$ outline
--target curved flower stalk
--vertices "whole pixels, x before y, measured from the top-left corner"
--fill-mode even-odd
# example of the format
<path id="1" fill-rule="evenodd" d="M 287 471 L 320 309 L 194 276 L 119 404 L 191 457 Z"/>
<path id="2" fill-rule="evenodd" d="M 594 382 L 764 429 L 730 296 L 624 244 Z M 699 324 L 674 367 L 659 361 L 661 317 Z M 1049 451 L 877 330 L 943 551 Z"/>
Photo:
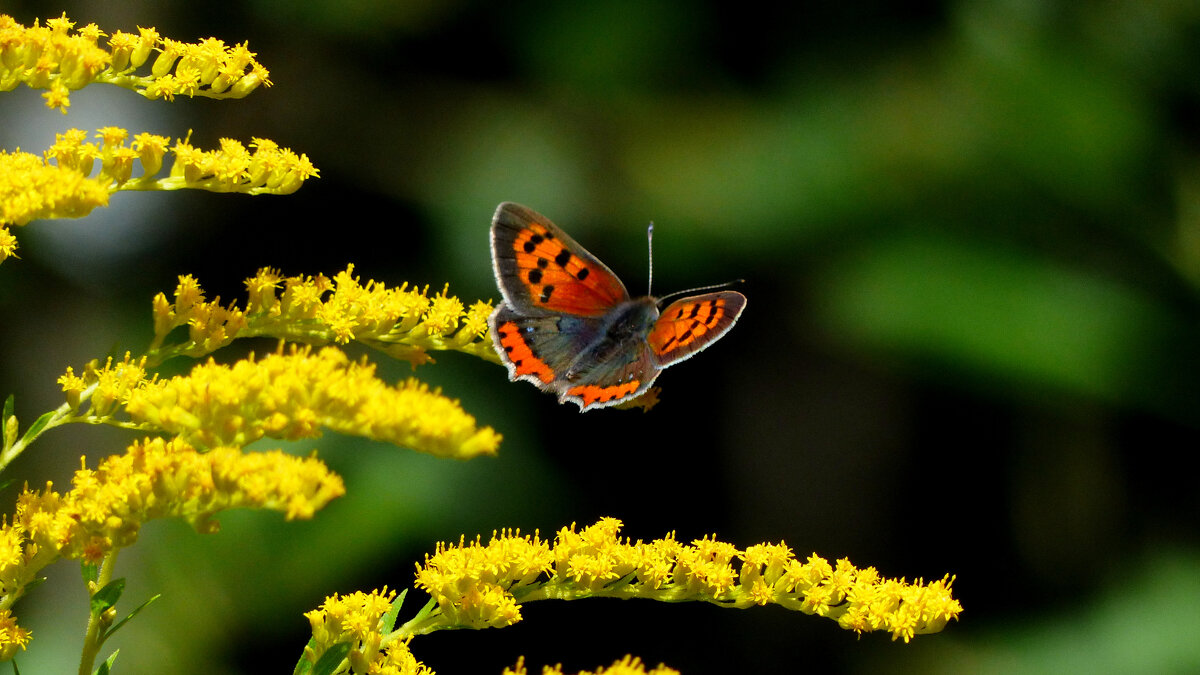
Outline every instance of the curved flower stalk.
<path id="1" fill-rule="evenodd" d="M 685 546 L 671 535 L 646 543 L 619 538 L 620 520 L 607 518 L 577 532 L 574 526 L 560 530 L 553 545 L 515 531 L 495 534 L 489 543 L 459 541 L 458 545 L 441 545 L 417 570 L 416 585 L 430 593 L 436 609 L 400 628 L 401 634 L 420 634 L 446 627 L 501 627 L 521 620 L 519 605 L 533 600 L 596 597 L 644 598 L 670 602 L 697 601 L 738 608 L 772 604 L 836 620 L 843 628 L 857 632 L 884 631 L 905 642 L 917 634 L 938 632 L 962 610 L 951 594 L 952 576 L 929 584 L 884 578 L 873 568 L 858 569 L 845 559 L 832 564 L 815 554 L 801 562 L 785 544 L 758 544 L 741 551 L 731 544 L 705 537 Z"/>
<path id="2" fill-rule="evenodd" d="M 75 31 L 75 23 L 64 15 L 25 27 L 8 15 L 0 14 L 0 91 L 8 91 L 23 83 L 32 88 L 43 89 L 47 107 L 67 113 L 70 92 L 94 83 L 105 83 L 128 89 L 147 98 L 171 100 L 177 95 L 217 98 L 242 98 L 260 86 L 270 86 L 269 74 L 245 44 L 230 46 L 215 38 L 207 38 L 193 44 L 161 37 L 155 28 L 139 28 L 137 35 L 117 30 L 108 37 L 96 24 L 89 24 Z M 102 46 L 100 40 L 106 37 L 106 44 Z M 148 72 L 138 73 L 144 66 Z"/>
<path id="3" fill-rule="evenodd" d="M 407 283 L 391 287 L 372 280 L 361 282 L 351 265 L 331 279 L 323 275 L 283 277 L 279 272 L 266 267 L 244 282 L 249 292 L 245 307 L 220 305 L 220 298 L 208 301 L 194 276 L 182 275 L 171 302 L 162 292 L 153 299 L 155 336 L 148 353 L 152 365 L 177 355 L 204 356 L 240 337 L 272 337 L 318 345 L 356 341 L 418 366 L 432 361 L 429 350 L 458 350 L 499 364 L 487 332 L 486 320 L 493 307 L 479 300 L 469 308 L 445 290 L 430 298 L 428 288 L 409 287 Z M 178 329 L 187 326 L 187 339 L 171 341 Z"/>
<path id="4" fill-rule="evenodd" d="M 606 518 L 578 531 L 574 524 L 559 530 L 553 543 L 509 529 L 495 534 L 485 545 L 480 537 L 451 544 L 442 543 L 417 567 L 415 585 L 432 597 L 411 620 L 392 630 L 400 604 L 388 590 L 355 595 L 356 608 L 370 600 L 371 612 L 351 623 L 357 632 L 329 628 L 330 608 L 343 601 L 332 595 L 323 607 L 308 614 L 315 635 L 300 663 L 314 664 L 335 646 L 347 669 L 321 671 L 366 673 L 365 664 L 397 644 L 409 655 L 409 643 L 416 636 L 444 629 L 502 628 L 522 620 L 521 605 L 537 600 L 573 600 L 595 597 L 640 598 L 670 602 L 699 601 L 738 609 L 771 604 L 835 620 L 841 627 L 859 634 L 880 630 L 907 642 L 916 635 L 939 632 L 963 610 L 952 594 L 953 576 L 928 583 L 884 578 L 873 567 L 857 568 L 844 558 L 832 564 L 815 553 L 801 562 L 785 544 L 760 543 L 743 550 L 709 536 L 684 545 L 671 535 L 648 542 L 620 538 L 621 520 Z M 643 672 L 639 663 L 616 663 L 610 673 Z"/>
<path id="5" fill-rule="evenodd" d="M 289 440 L 319 437 L 322 428 L 390 443 L 439 456 L 466 459 L 482 454 L 495 454 L 502 437 L 489 427 L 477 428 L 475 420 L 454 401 L 412 379 L 392 387 L 375 376 L 375 366 L 364 359 L 355 363 L 338 348 L 292 347 L 286 351 L 281 349 L 258 360 L 252 355 L 229 366 L 210 361 L 195 366 L 188 374 L 165 379 L 147 378 L 144 359 L 90 364 L 80 376 L 70 369 L 59 380 L 68 396 L 65 413 L 55 424 L 74 421 L 110 424 L 175 435 L 201 447 L 243 446 L 265 437 Z"/>
<path id="6" fill-rule="evenodd" d="M 118 191 L 195 189 L 252 194 L 288 194 L 297 190 L 304 181 L 320 174 L 304 154 L 298 154 L 267 139 L 253 139 L 249 150 L 237 140 L 222 139 L 218 150 L 204 151 L 191 146 L 186 138 L 172 142 L 170 138 L 141 132 L 126 146 L 129 132 L 116 126 L 98 129 L 99 143 L 88 142 L 87 132 L 74 128 L 57 135 L 56 143 L 45 152 L 45 158 L 18 151 L 11 153 L 0 150 L 0 261 L 15 251 L 15 239 L 5 226 L 24 225 L 35 219 L 85 216 L 97 207 L 107 206 L 110 195 Z M 174 157 L 168 177 L 157 177 L 169 152 Z M 142 165 L 141 176 L 132 178 L 135 163 Z M 91 175 L 97 161 L 100 167 L 98 175 Z"/>
<path id="7" fill-rule="evenodd" d="M 13 603 L 36 581 L 42 568 L 64 557 L 93 564 L 104 560 L 109 571 L 117 551 L 134 543 L 143 524 L 157 518 L 182 517 L 201 532 L 214 532 L 220 527 L 213 517 L 222 510 L 244 507 L 281 511 L 290 519 L 307 519 L 345 491 L 342 480 L 314 457 L 298 458 L 279 451 L 244 453 L 237 448 L 219 447 L 202 454 L 184 441 L 158 438 L 132 443 L 124 454 L 106 457 L 94 471 L 84 466 L 75 473 L 70 491 L 59 493 L 48 483 L 43 491 L 24 490 L 18 498 L 13 518 L 0 524 L 0 658 L 9 657 L 28 642 L 31 634 L 15 624 L 10 612 Z"/>
<path id="8" fill-rule="evenodd" d="M 56 141 L 41 157 L 29 153 L 0 151 L 0 263 L 16 251 L 16 241 L 7 226 L 24 225 L 35 219 L 84 217 L 95 208 L 107 206 L 111 194 L 122 191 L 195 189 L 252 194 L 291 194 L 307 180 L 320 174 L 306 156 L 282 147 L 268 139 L 253 138 L 249 149 L 237 140 L 221 139 L 219 149 L 206 151 L 193 147 L 186 138 L 179 139 L 139 132 L 128 145 L 129 131 L 118 127 L 104 127 L 93 136 L 100 142 L 89 142 L 87 132 L 76 128 L 57 135 Z M 167 177 L 158 177 L 168 152 L 173 158 Z M 140 163 L 140 175 L 133 178 L 134 168 Z M 92 175 L 98 162 L 99 172 Z"/>

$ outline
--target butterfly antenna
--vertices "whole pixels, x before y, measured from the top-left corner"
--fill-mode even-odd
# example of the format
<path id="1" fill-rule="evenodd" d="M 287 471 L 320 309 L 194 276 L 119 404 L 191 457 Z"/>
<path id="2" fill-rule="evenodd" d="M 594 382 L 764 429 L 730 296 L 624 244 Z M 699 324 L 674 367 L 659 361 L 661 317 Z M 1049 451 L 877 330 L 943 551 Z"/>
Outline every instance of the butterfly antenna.
<path id="1" fill-rule="evenodd" d="M 699 287 L 673 292 L 656 299 L 657 305 L 661 306 L 670 298 L 682 295 L 719 289 L 726 288 L 742 283 L 746 283 L 744 279 L 736 279 L 727 282 Z"/>
<path id="2" fill-rule="evenodd" d="M 651 221 L 648 227 L 647 233 L 648 245 L 649 271 L 647 296 L 651 295 L 653 273 L 652 246 L 653 222 Z"/>

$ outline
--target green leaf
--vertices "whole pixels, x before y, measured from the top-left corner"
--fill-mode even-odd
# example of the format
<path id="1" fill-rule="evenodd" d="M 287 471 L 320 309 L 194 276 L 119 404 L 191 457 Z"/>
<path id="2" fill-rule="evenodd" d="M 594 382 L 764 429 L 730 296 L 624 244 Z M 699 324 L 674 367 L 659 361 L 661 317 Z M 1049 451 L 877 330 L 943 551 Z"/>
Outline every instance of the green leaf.
<path id="1" fill-rule="evenodd" d="M 45 582 L 48 577 L 40 576 L 35 578 L 25 585 L 22 594 L 28 593 L 29 591 Z"/>
<path id="2" fill-rule="evenodd" d="M 311 675 L 313 665 L 305 655 L 308 649 L 315 649 L 316 643 L 315 638 L 310 638 L 306 646 L 306 650 L 303 652 L 294 669 L 293 675 Z"/>
<path id="3" fill-rule="evenodd" d="M 152 596 L 136 608 L 128 615 L 109 629 L 104 635 L 101 641 L 107 640 L 110 637 L 119 629 L 144 609 L 163 595 L 160 593 Z"/>
<path id="4" fill-rule="evenodd" d="M 119 652 L 119 648 L 111 654 L 95 671 L 95 675 L 109 675 L 110 672 Z"/>
<path id="5" fill-rule="evenodd" d="M 99 565 L 95 563 L 83 562 L 81 564 L 81 572 L 83 580 L 86 584 L 97 582 L 99 573 Z"/>
<path id="6" fill-rule="evenodd" d="M 351 645 L 348 641 L 332 645 L 318 660 L 313 669 L 313 675 L 332 675 L 338 667 L 347 657 L 351 650 Z"/>
<path id="7" fill-rule="evenodd" d="M 3 411 L 0 415 L 0 447 L 7 451 L 16 440 L 15 435 L 16 428 L 18 423 L 14 416 L 14 397 L 11 393 L 6 399 L 3 407 Z M 9 435 L 9 421 L 13 417 L 13 423 L 12 436 Z"/>
<path id="8" fill-rule="evenodd" d="M 385 635 L 393 631 L 399 612 L 409 589 L 404 589 L 398 596 L 392 604 L 389 610 L 382 619 L 381 633 Z"/>
<path id="9" fill-rule="evenodd" d="M 46 426 L 50 420 L 56 413 L 56 411 L 51 411 L 42 415 L 31 425 L 22 438 L 22 442 L 27 444 L 39 435 Z"/>
<path id="10" fill-rule="evenodd" d="M 126 583 L 124 577 L 112 581 L 99 590 L 92 596 L 90 601 L 91 611 L 92 615 L 98 615 L 105 611 L 116 604 L 124 590 Z"/>

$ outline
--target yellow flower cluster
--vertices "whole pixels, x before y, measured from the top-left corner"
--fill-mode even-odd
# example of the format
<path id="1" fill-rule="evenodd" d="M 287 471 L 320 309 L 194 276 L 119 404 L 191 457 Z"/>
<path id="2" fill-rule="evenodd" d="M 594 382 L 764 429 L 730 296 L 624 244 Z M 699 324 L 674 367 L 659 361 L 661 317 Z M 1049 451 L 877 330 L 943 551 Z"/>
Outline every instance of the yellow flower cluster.
<path id="1" fill-rule="evenodd" d="M 537 534 L 521 536 L 519 531 L 506 530 L 494 535 L 488 545 L 483 545 L 479 536 L 469 545 L 463 536 L 457 545 L 438 544 L 434 555 L 426 557 L 425 564 L 417 566 L 416 586 L 428 592 L 437 603 L 440 613 L 436 620 L 414 630 L 414 635 L 447 626 L 475 628 L 503 627 L 522 620 L 517 598 L 528 590 L 540 587 L 541 578 L 553 569 L 554 558 L 547 543 L 541 541 Z"/>
<path id="2" fill-rule="evenodd" d="M 393 632 L 390 624 L 395 621 L 395 592 L 384 588 L 370 593 L 356 592 L 343 596 L 336 594 L 329 596 L 319 608 L 306 613 L 312 630 L 312 638 L 304 651 L 304 658 L 311 664 L 315 664 L 333 648 L 349 646 L 343 657 L 343 666 L 333 672 L 372 673 L 382 675 L 433 675 L 433 671 L 414 657 L 409 646 L 414 634 L 403 635 L 403 631 Z M 639 659 L 628 655 L 609 666 L 595 671 L 580 671 L 577 675 L 679 675 L 678 671 L 662 666 L 647 671 Z M 505 668 L 504 675 L 528 675 L 522 657 L 513 669 Z M 563 675 L 561 665 L 543 668 L 543 675 Z"/>
<path id="3" fill-rule="evenodd" d="M 474 419 L 457 404 L 413 379 L 392 387 L 375 377 L 373 364 L 352 361 L 340 350 L 328 348 L 317 350 L 293 347 L 288 353 L 278 352 L 257 360 L 252 356 L 227 367 L 211 361 L 198 365 L 187 375 L 168 379 L 146 378 L 145 358 L 132 359 L 128 353 L 122 361 L 91 362 L 79 376 L 70 367 L 59 379 L 76 420 L 175 434 L 201 446 L 244 445 L 264 437 L 294 440 L 319 436 L 321 427 L 391 443 L 442 456 L 463 459 L 496 452 L 502 437 L 489 427 L 477 428 Z M 130 420 L 116 419 L 122 408 Z"/>
<path id="4" fill-rule="evenodd" d="M 140 132 L 128 146 L 129 131 L 118 127 L 99 128 L 95 136 L 99 143 L 89 141 L 87 132 L 75 128 L 56 135 L 56 141 L 44 154 L 44 158 L 29 153 L 0 151 L 0 262 L 15 252 L 16 242 L 7 225 L 24 225 L 35 219 L 81 217 L 108 203 L 109 195 L 118 191 L 194 189 L 252 194 L 291 194 L 306 180 L 320 174 L 307 157 L 266 139 L 252 139 L 250 150 L 236 140 L 222 139 L 218 150 L 205 151 L 193 147 L 187 139 L 177 139 L 172 147 L 169 137 Z M 174 157 L 168 177 L 156 178 L 169 151 Z M 142 174 L 133 179 L 134 162 L 141 163 Z M 98 161 L 100 169 L 96 176 L 91 176 Z"/>
<path id="5" fill-rule="evenodd" d="M 246 44 L 230 46 L 213 37 L 194 43 L 185 43 L 161 37 L 155 28 L 139 28 L 137 35 L 116 30 L 107 40 L 107 46 L 100 46 L 100 39 L 107 35 L 92 23 L 74 32 L 75 24 L 65 15 L 26 27 L 7 15 L 0 14 L 0 91 L 8 91 L 23 83 L 32 88 L 48 90 L 43 96 L 48 107 L 66 112 L 70 104 L 69 94 L 94 82 L 111 84 L 129 89 L 150 99 L 173 99 L 174 95 L 199 96 L 213 98 L 242 98 L 261 85 L 270 86 L 269 72 L 256 61 Z M 150 72 L 138 76 L 136 71 L 148 63 Z"/>
<path id="6" fill-rule="evenodd" d="M 89 415 L 94 418 L 102 418 L 114 415 L 127 400 L 134 390 L 147 384 L 145 362 L 145 357 L 134 359 L 127 351 L 124 358 L 117 363 L 110 356 L 102 367 L 95 360 L 86 365 L 83 376 L 76 376 L 72 367 L 67 367 L 66 372 L 57 381 L 67 395 L 67 401 L 72 409 L 78 409 L 86 393 L 89 406 Z"/>
<path id="7" fill-rule="evenodd" d="M 26 540 L 23 554 L 14 550 L 0 552 L 0 560 L 8 560 L 11 556 L 24 557 L 26 565 L 52 556 L 97 561 L 109 550 L 133 543 L 143 522 L 154 518 L 183 517 L 203 532 L 216 531 L 212 515 L 228 508 L 247 507 L 283 511 L 288 519 L 309 519 L 315 511 L 345 492 L 342 480 L 314 458 L 299 458 L 280 451 L 245 453 L 236 448 L 221 447 L 202 453 L 180 439 L 166 440 L 157 438 L 133 443 L 124 454 L 106 457 L 95 471 L 84 467 L 75 472 L 70 492 L 59 494 L 49 484 L 43 492 L 24 491 L 19 497 L 11 527 Z M 9 593 L 10 569 L 6 567 L 0 574 L 5 593 Z"/>
<path id="8" fill-rule="evenodd" d="M 45 566 L 61 558 L 78 559 L 95 562 L 117 548 L 132 544 L 143 524 L 154 518 L 182 517 L 202 532 L 213 532 L 219 527 L 212 517 L 221 510 L 244 507 L 283 511 L 288 519 L 311 517 L 315 511 L 345 492 L 342 480 L 314 458 L 298 458 L 281 452 L 243 453 L 236 448 L 218 447 L 202 454 L 181 440 L 150 439 L 132 444 L 124 454 L 105 458 L 94 471 L 83 467 L 74 474 L 72 490 L 60 495 L 49 483 L 43 491 L 33 492 L 27 488 L 18 496 L 13 521 L 0 524 L 0 612 L 6 612 Z M 11 617 L 0 616 L 0 653 L 29 636 L 3 624 Z"/>
<path id="9" fill-rule="evenodd" d="M 465 310 L 461 300 L 443 291 L 431 298 L 427 289 L 410 288 L 406 283 L 394 288 L 372 280 L 362 283 L 351 265 L 331 279 L 323 275 L 283 277 L 280 273 L 266 267 L 244 282 L 249 293 L 245 307 L 222 306 L 218 300 L 207 301 L 197 281 L 189 275 L 181 276 L 171 303 L 162 292 L 153 299 L 155 337 L 149 352 L 155 364 L 176 355 L 203 356 L 231 342 L 236 337 L 272 337 L 315 344 L 359 342 L 416 365 L 431 361 L 427 350 L 455 349 L 498 363 L 487 332 L 486 320 L 492 309 L 488 303 L 478 302 Z M 188 326 L 188 339 L 175 343 L 166 343 L 173 329 Z"/>
<path id="10" fill-rule="evenodd" d="M 495 454 L 501 437 L 489 427 L 477 428 L 474 418 L 461 409 L 460 405 L 413 379 L 392 387 L 375 376 L 375 366 L 367 361 L 353 362 L 341 350 L 329 347 L 317 351 L 293 346 L 287 353 L 280 351 L 260 359 L 246 358 L 228 366 L 209 361 L 194 367 L 188 375 L 145 382 L 128 390 L 120 389 L 109 392 L 99 386 L 93 396 L 124 397 L 124 407 L 133 424 L 178 435 L 202 446 L 245 445 L 265 436 L 289 440 L 318 437 L 322 428 L 387 442 L 440 456 L 467 459 L 480 454 Z"/>
<path id="11" fill-rule="evenodd" d="M 260 194 L 286 195 L 295 192 L 307 179 L 319 176 L 319 171 L 305 155 L 280 146 L 270 139 L 252 138 L 249 151 L 241 142 L 223 137 L 219 142 L 219 149 L 206 151 L 191 146 L 187 139 L 180 139 L 170 148 L 175 157 L 169 177 L 149 182 L 132 184 L 129 189 L 162 190 L 193 188 L 217 192 L 235 192 L 254 195 Z"/>
<path id="12" fill-rule="evenodd" d="M 202 150 L 191 145 L 188 138 L 176 139 L 173 145 L 170 137 L 144 133 L 137 134 L 130 145 L 124 145 L 130 133 L 122 127 L 99 128 L 95 136 L 101 143 L 88 142 L 88 132 L 75 128 L 56 135 L 56 141 L 45 153 L 46 159 L 86 176 L 90 174 L 96 161 L 100 162 L 100 179 L 113 190 L 167 190 L 189 188 L 220 192 L 237 192 L 249 194 L 289 194 L 296 191 L 305 180 L 320 175 L 307 156 L 282 147 L 269 139 L 253 138 L 249 150 L 240 141 L 224 138 L 217 150 Z M 162 169 L 165 155 L 169 150 L 174 158 L 168 177 L 155 179 L 155 175 Z M 134 160 L 141 163 L 142 175 L 136 179 L 131 178 Z"/>
<path id="13" fill-rule="evenodd" d="M 655 668 L 647 671 L 640 658 L 627 655 L 606 668 L 602 667 L 594 671 L 579 671 L 578 675 L 681 675 L 678 671 L 661 664 Z M 514 669 L 505 668 L 503 675 L 528 675 L 524 662 L 524 658 L 520 657 Z M 543 666 L 542 675 L 564 675 L 561 664 L 554 666 Z"/>
<path id="14" fill-rule="evenodd" d="M 17 246 L 16 239 L 9 229 L 0 224 L 0 264 L 9 257 L 14 256 Z M 0 150 L 0 164 L 3 164 L 4 160 L 3 152 Z M 2 198 L 0 198 L 0 211 L 4 208 L 2 202 Z M 0 174 L 4 170 L 0 168 Z"/>
<path id="15" fill-rule="evenodd" d="M 29 153 L 0 151 L 0 262 L 15 254 L 17 243 L 8 226 L 25 224 L 37 218 L 81 217 L 97 207 L 107 206 L 110 193 L 106 182 L 99 179 L 91 178 L 72 169 L 47 164 L 42 158 Z"/>
<path id="16" fill-rule="evenodd" d="M 9 609 L 1 609 L 0 614 L 0 662 L 11 660 L 18 649 L 25 649 L 31 637 L 31 632 L 19 626 Z M 5 564 L 1 560 L 0 565 Z M 0 546 L 5 545 L 0 542 Z"/>
<path id="17" fill-rule="evenodd" d="M 772 604 L 834 619 L 844 628 L 857 632 L 884 631 L 906 642 L 916 634 L 938 632 L 963 609 L 951 593 L 951 576 L 929 584 L 882 578 L 874 568 L 859 569 L 843 558 L 834 566 L 815 554 L 802 563 L 785 544 L 759 544 L 742 551 L 730 544 L 705 537 L 685 546 L 670 536 L 647 543 L 620 538 L 621 521 L 609 517 L 577 532 L 574 526 L 560 530 L 552 547 L 533 537 L 511 532 L 496 533 L 488 544 L 460 541 L 457 546 L 442 545 L 417 568 L 416 585 L 431 594 L 439 609 L 411 628 L 413 635 L 451 626 L 479 627 L 508 625 L 520 620 L 519 603 L 548 598 L 571 599 L 593 596 L 654 599 L 664 601 L 705 601 L 732 608 Z"/>
<path id="18" fill-rule="evenodd" d="M 303 654 L 310 664 L 316 664 L 329 649 L 341 644 L 349 644 L 350 648 L 345 658 L 353 672 L 381 675 L 433 675 L 433 671 L 416 660 L 409 650 L 409 639 L 397 639 L 383 644 L 383 633 L 390 632 L 391 626 L 383 625 L 397 595 L 386 588 L 370 593 L 355 592 L 344 596 L 334 595 L 327 598 L 321 607 L 304 614 L 311 624 L 313 637 Z"/>

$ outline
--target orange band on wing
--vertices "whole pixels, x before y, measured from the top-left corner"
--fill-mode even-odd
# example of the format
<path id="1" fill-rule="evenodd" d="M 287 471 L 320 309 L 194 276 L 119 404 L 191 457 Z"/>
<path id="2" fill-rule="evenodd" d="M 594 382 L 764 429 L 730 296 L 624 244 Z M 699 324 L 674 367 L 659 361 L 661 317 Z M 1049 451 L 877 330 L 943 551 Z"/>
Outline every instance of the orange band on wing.
<path id="1" fill-rule="evenodd" d="M 718 299 L 691 303 L 681 303 L 668 314 L 664 314 L 656 323 L 647 338 L 657 354 L 662 354 L 683 348 L 702 337 L 717 325 L 726 314 L 725 300 Z"/>
<path id="2" fill-rule="evenodd" d="M 626 397 L 636 392 L 640 383 L 637 379 L 623 384 L 609 386 L 587 385 L 576 386 L 567 390 L 567 394 L 581 398 L 585 407 L 597 402 L 606 403 Z"/>
<path id="3" fill-rule="evenodd" d="M 532 223 L 515 237 L 512 250 L 520 282 L 525 286 L 532 304 L 555 311 L 591 316 L 599 316 L 627 297 L 621 284 L 608 270 L 590 264 L 584 259 L 573 253 L 568 245 L 557 238 L 549 229 L 538 223 Z"/>
<path id="4" fill-rule="evenodd" d="M 523 339 L 519 328 L 516 323 L 510 321 L 497 326 L 497 334 L 500 339 L 500 344 L 504 351 L 504 357 L 513 365 L 515 376 L 532 375 L 547 384 L 552 383 L 555 377 L 552 369 L 539 358 L 535 354 L 529 345 Z"/>

